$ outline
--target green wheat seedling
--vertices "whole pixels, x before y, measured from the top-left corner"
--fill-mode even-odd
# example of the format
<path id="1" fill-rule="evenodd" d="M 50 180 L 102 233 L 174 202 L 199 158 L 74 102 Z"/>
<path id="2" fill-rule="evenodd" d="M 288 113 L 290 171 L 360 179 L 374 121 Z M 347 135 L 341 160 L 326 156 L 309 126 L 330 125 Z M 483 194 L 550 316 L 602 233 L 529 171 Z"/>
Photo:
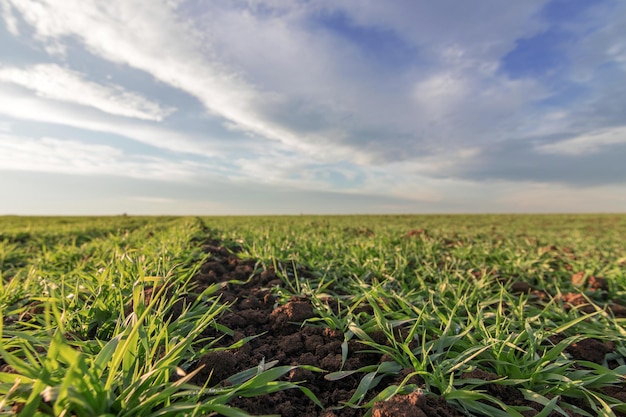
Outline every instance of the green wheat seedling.
<path id="1" fill-rule="evenodd" d="M 244 416 L 249 415 L 226 404 L 236 395 L 246 396 L 261 395 L 283 389 L 306 389 L 290 383 L 272 382 L 289 370 L 266 370 L 247 381 L 224 390 L 192 385 L 190 381 L 200 369 L 182 370 L 183 366 L 211 349 L 212 342 L 202 337 L 203 333 L 227 307 L 214 294 L 219 286 L 211 286 L 192 298 L 186 297 L 188 284 L 196 270 L 184 266 L 203 259 L 197 248 L 183 249 L 195 232 L 193 220 L 183 220 L 169 228 L 138 226 L 134 234 L 125 229 L 123 235 L 98 232 L 83 239 L 84 243 L 77 247 L 78 238 L 52 240 L 55 249 L 44 247 L 36 253 L 31 269 L 16 271 L 13 279 L 4 282 L 0 294 L 2 318 L 0 356 L 11 372 L 0 372 L 1 413 L 26 415 L 200 415 L 215 411 L 223 415 Z M 86 256 L 94 258 L 94 264 L 80 261 Z M 149 245 L 145 245 L 146 236 L 153 238 Z M 25 273 L 26 280 L 16 279 Z"/>
<path id="2" fill-rule="evenodd" d="M 219 316 L 229 307 L 217 296 L 219 284 L 199 291 L 192 278 L 207 255 L 200 250 L 204 238 L 222 239 L 227 247 L 243 249 L 238 256 L 258 260 L 259 270 L 272 266 L 284 285 L 271 289 L 280 304 L 295 295 L 311 300 L 315 315 L 303 325 L 328 327 L 342 333 L 341 355 L 344 366 L 350 354 L 380 354 L 379 364 L 330 373 L 310 367 L 338 385 L 349 376 L 361 382 L 348 400 L 336 407 L 360 408 L 367 417 L 375 403 L 414 391 L 440 396 L 469 416 L 518 416 L 535 410 L 538 416 L 556 415 L 611 416 L 626 412 L 626 406 L 615 393 L 626 386 L 626 321 L 610 304 L 626 304 L 626 216 L 620 215 L 482 216 L 333 216 L 174 218 L 117 217 L 103 218 L 0 218 L 0 310 L 1 314 L 0 413 L 30 415 L 202 415 L 247 416 L 229 404 L 234 398 L 266 395 L 284 389 L 300 390 L 314 403 L 324 407 L 303 382 L 289 382 L 284 377 L 294 368 L 271 360 L 227 378 L 228 385 L 200 386 L 191 383 L 201 370 L 193 366 L 203 354 L 216 350 L 234 350 L 252 339 L 247 337 L 228 347 L 219 336 L 230 331 L 219 324 Z M 607 347 L 605 356 L 593 361 L 578 359 L 571 349 L 589 338 Z M 571 281 L 573 273 L 605 278 L 607 285 L 600 291 Z M 523 405 L 508 403 L 496 394 L 505 389 L 519 398 Z M 570 306 L 562 296 L 576 293 L 588 306 Z"/>

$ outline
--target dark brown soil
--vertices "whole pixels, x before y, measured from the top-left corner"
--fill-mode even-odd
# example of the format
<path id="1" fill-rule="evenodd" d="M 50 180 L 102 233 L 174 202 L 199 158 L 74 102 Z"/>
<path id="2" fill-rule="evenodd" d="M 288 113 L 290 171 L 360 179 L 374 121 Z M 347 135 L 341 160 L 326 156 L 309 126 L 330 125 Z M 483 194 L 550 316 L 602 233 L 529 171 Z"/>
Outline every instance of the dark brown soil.
<path id="1" fill-rule="evenodd" d="M 590 290 L 597 291 L 608 291 L 609 289 L 608 282 L 606 278 L 592 276 L 586 277 L 584 272 L 579 272 L 572 275 L 571 280 L 574 285 L 578 287 L 585 287 Z"/>
<path id="2" fill-rule="evenodd" d="M 599 340 L 590 338 L 586 338 L 570 345 L 565 350 L 573 359 L 601 364 L 602 364 L 607 353 L 614 351 L 616 345 L 612 342 L 603 342 Z M 565 339 L 564 335 L 559 334 L 549 337 L 550 341 L 555 345 Z"/>
<path id="3" fill-rule="evenodd" d="M 593 362 L 598 364 L 602 364 L 606 354 L 615 348 L 614 344 L 609 342 L 602 342 L 598 340 L 587 338 L 589 339 L 584 339 L 569 346 L 566 350 L 574 359 Z"/>
<path id="4" fill-rule="evenodd" d="M 372 410 L 372 417 L 395 417 L 399 416 L 410 417 L 428 417 L 432 416 L 443 417 L 463 417 L 462 413 L 450 407 L 444 399 L 440 397 L 427 395 L 418 392 L 414 392 L 408 395 L 396 396 L 385 402 L 380 402 L 375 404 Z"/>
<path id="5" fill-rule="evenodd" d="M 257 366 L 262 362 L 279 361 L 278 365 L 311 365 L 329 372 L 344 370 L 354 370 L 367 365 L 379 364 L 383 359 L 380 354 L 363 352 L 366 347 L 354 340 L 348 341 L 348 356 L 342 368 L 342 344 L 345 338 L 341 332 L 325 327 L 303 326 L 302 322 L 315 316 L 312 304 L 305 298 L 294 297 L 282 305 L 278 305 L 271 289 L 282 286 L 282 281 L 272 268 L 260 272 L 255 269 L 255 260 L 241 260 L 230 251 L 213 242 L 203 247 L 210 255 L 209 260 L 203 264 L 195 280 L 200 290 L 216 283 L 223 283 L 224 287 L 218 292 L 223 302 L 232 303 L 231 308 L 218 321 L 233 331 L 231 336 L 212 328 L 204 333 L 203 337 L 218 339 L 213 346 L 225 348 L 246 337 L 258 336 L 239 348 L 235 349 L 214 351 L 201 357 L 195 368 L 203 366 L 192 382 L 202 386 L 208 381 L 209 386 L 230 384 L 226 379 L 239 372 Z M 236 398 L 229 404 L 253 414 L 279 414 L 284 417 L 360 417 L 368 410 L 348 408 L 335 409 L 350 399 L 364 374 L 359 373 L 334 381 L 325 380 L 323 373 L 297 368 L 287 374 L 284 379 L 293 382 L 300 382 L 314 393 L 326 409 L 318 407 L 298 389 L 293 389 L 253 398 Z M 408 395 L 386 403 L 377 404 L 375 409 L 378 416 L 461 416 L 458 411 L 441 398 L 433 395 L 425 396 Z M 383 379 L 378 390 L 372 390 L 363 401 L 368 401 L 382 389 L 392 384 L 399 384 L 412 370 L 407 369 Z M 413 377 L 408 383 L 422 384 L 421 379 Z M 307 276 L 307 271 L 303 269 L 296 271 L 299 276 Z M 393 412 L 400 407 L 406 412 Z"/>
<path id="6" fill-rule="evenodd" d="M 552 295 L 545 291 L 536 289 L 529 283 L 521 280 L 512 279 L 504 277 L 498 277 L 498 280 L 503 283 L 511 282 L 511 292 L 515 294 L 530 294 L 531 300 L 548 301 L 555 298 L 563 304 L 563 308 L 567 311 L 572 309 L 576 309 L 583 313 L 589 314 L 594 313 L 599 310 L 605 309 L 611 314 L 617 318 L 626 318 L 626 307 L 615 300 L 608 299 L 609 283 L 606 278 L 593 276 L 586 277 L 585 272 L 578 272 L 571 275 L 571 282 L 575 287 L 584 292 L 569 292 L 559 295 Z"/>

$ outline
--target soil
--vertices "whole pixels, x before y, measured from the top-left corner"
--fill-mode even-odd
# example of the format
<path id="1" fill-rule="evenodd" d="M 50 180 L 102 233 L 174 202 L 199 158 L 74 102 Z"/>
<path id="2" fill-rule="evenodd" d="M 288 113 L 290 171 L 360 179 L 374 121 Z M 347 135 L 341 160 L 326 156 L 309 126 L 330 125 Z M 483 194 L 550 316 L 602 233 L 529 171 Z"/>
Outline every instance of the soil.
<path id="1" fill-rule="evenodd" d="M 227 379 L 238 372 L 257 366 L 262 362 L 278 361 L 278 365 L 311 365 L 327 371 L 352 370 L 368 365 L 378 364 L 391 358 L 363 351 L 367 348 L 355 340 L 348 341 L 348 357 L 342 367 L 342 353 L 343 333 L 327 327 L 317 327 L 303 322 L 315 316 L 314 308 L 307 298 L 293 297 L 283 304 L 279 304 L 271 291 L 284 284 L 272 267 L 259 272 L 255 261 L 238 259 L 236 248 L 226 249 L 215 240 L 202 247 L 210 256 L 194 279 L 200 290 L 214 284 L 224 285 L 218 292 L 223 302 L 232 304 L 229 309 L 217 322 L 233 331 L 231 336 L 216 329 L 210 329 L 201 336 L 216 340 L 214 347 L 227 347 L 242 339 L 257 336 L 239 348 L 212 352 L 201 357 L 195 367 L 203 366 L 192 382 L 201 385 L 229 385 Z M 324 410 L 317 406 L 297 388 L 253 398 L 237 398 L 228 403 L 252 414 L 279 414 L 284 417 L 361 417 L 367 410 L 347 407 L 340 408 L 354 393 L 363 375 L 359 373 L 334 381 L 326 380 L 323 373 L 296 368 L 282 379 L 300 383 L 311 390 L 324 406 Z M 384 417 L 463 416 L 461 412 L 437 395 L 422 392 L 423 380 L 414 376 L 410 382 L 416 390 L 408 395 L 398 395 L 385 402 L 376 403 L 372 409 L 372 417 Z M 573 358 L 602 364 L 606 354 L 614 350 L 614 345 L 593 339 L 585 339 L 569 346 L 565 351 Z M 526 400 L 516 387 L 494 383 L 480 386 L 489 394 L 510 405 L 526 406 L 531 409 L 521 414 L 530 417 L 536 415 L 542 409 L 539 404 Z M 413 370 L 405 369 L 397 375 L 385 377 L 376 389 L 370 391 L 363 402 L 370 400 L 382 389 L 392 384 L 398 384 Z M 501 377 L 477 368 L 461 377 L 492 381 Z M 518 293 L 539 294 L 528 283 L 513 283 L 513 290 Z M 600 292 L 606 289 L 604 281 L 590 278 L 580 284 L 590 288 L 595 285 Z M 575 302 L 574 296 L 566 293 L 563 297 L 564 308 L 585 308 Z M 604 394 L 615 396 L 623 390 L 623 386 L 602 389 Z M 303 278 L 311 275 L 305 268 L 291 272 Z M 379 343 L 385 343 L 386 337 L 372 333 L 371 337 Z M 565 337 L 556 336 L 551 342 L 556 343 Z M 426 234 L 420 230 L 411 236 Z M 584 303 L 595 311 L 586 299 Z M 549 295 L 541 294 L 544 301 Z M 584 409 L 586 405 L 581 402 L 580 407 Z"/>
<path id="2" fill-rule="evenodd" d="M 283 285 L 272 267 L 259 273 L 255 269 L 256 261 L 239 259 L 234 253 L 214 242 L 202 248 L 211 255 L 194 278 L 200 290 L 218 282 L 224 285 L 218 292 L 223 302 L 232 303 L 229 310 L 217 321 L 232 330 L 231 336 L 212 328 L 201 336 L 218 340 L 212 346 L 227 347 L 246 337 L 258 336 L 239 348 L 208 353 L 200 358 L 196 366 L 202 368 L 192 381 L 199 385 L 229 385 L 227 378 L 239 372 L 257 366 L 262 362 L 278 361 L 278 365 L 311 365 L 327 371 L 354 370 L 367 365 L 378 364 L 387 359 L 376 353 L 362 352 L 367 347 L 354 340 L 348 341 L 348 355 L 342 368 L 342 354 L 343 333 L 329 328 L 301 324 L 306 320 L 315 316 L 312 304 L 305 298 L 293 297 L 286 304 L 278 305 L 271 289 Z M 297 388 L 259 397 L 235 399 L 228 404 L 254 414 L 279 414 L 284 417 L 361 417 L 368 410 L 347 408 L 336 409 L 350 399 L 364 374 L 359 373 L 334 381 L 326 380 L 323 373 L 297 368 L 287 374 L 284 379 L 293 382 L 300 382 L 314 393 L 324 406 L 324 410 L 316 405 Z M 393 400 L 375 405 L 372 416 L 461 416 L 458 410 L 436 395 L 411 394 L 406 396 L 398 396 Z M 392 384 L 399 384 L 412 370 L 407 369 L 383 379 L 378 389 L 371 390 L 363 401 L 368 401 L 384 388 Z M 414 376 L 409 382 L 418 386 L 424 382 Z M 384 343 L 385 337 L 374 333 L 371 337 Z M 296 271 L 299 276 L 306 276 L 309 272 L 303 269 Z"/>
<path id="3" fill-rule="evenodd" d="M 609 283 L 606 278 L 593 276 L 586 277 L 584 272 L 578 272 L 571 275 L 571 283 L 580 291 L 576 292 L 568 292 L 558 295 L 552 295 L 545 291 L 533 288 L 533 286 L 527 282 L 505 277 L 498 277 L 499 281 L 503 283 L 511 282 L 511 292 L 517 294 L 530 294 L 532 300 L 536 300 L 544 302 L 554 299 L 558 302 L 562 303 L 564 309 L 568 311 L 572 309 L 576 309 L 587 314 L 592 314 L 599 310 L 605 309 L 616 318 L 626 318 L 626 307 L 615 300 L 610 300 L 608 296 L 609 288 Z"/>
<path id="4" fill-rule="evenodd" d="M 410 417 L 428 417 L 432 416 L 445 417 L 461 417 L 465 415 L 455 409 L 451 409 L 442 397 L 427 396 L 419 392 L 415 392 L 402 396 L 396 396 L 385 402 L 380 402 L 375 404 L 372 410 L 372 417 L 395 417 L 399 416 Z"/>

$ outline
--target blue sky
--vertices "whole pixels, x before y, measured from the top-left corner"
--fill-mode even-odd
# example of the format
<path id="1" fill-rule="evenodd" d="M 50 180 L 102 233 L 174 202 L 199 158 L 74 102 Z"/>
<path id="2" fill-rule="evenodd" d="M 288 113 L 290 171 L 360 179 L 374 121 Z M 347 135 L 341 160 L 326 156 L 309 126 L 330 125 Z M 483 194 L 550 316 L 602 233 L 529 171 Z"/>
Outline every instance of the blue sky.
<path id="1" fill-rule="evenodd" d="M 253 214 L 352 213 L 592 212 L 626 212 L 626 3 L 620 0 L 434 1 L 317 0 L 0 0 L 0 206 L 0 214 Z"/>

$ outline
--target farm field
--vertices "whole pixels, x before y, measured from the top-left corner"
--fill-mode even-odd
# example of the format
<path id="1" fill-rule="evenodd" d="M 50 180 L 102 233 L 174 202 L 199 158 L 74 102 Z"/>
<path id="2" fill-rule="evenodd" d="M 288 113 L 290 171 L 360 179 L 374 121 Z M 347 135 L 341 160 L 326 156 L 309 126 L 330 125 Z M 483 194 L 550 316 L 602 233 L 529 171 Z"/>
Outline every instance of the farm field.
<path id="1" fill-rule="evenodd" d="M 626 215 L 600 215 L 498 215 L 222 217 L 0 217 L 0 414 L 90 416 L 232 416 L 265 415 L 326 417 L 447 416 L 626 416 Z"/>

